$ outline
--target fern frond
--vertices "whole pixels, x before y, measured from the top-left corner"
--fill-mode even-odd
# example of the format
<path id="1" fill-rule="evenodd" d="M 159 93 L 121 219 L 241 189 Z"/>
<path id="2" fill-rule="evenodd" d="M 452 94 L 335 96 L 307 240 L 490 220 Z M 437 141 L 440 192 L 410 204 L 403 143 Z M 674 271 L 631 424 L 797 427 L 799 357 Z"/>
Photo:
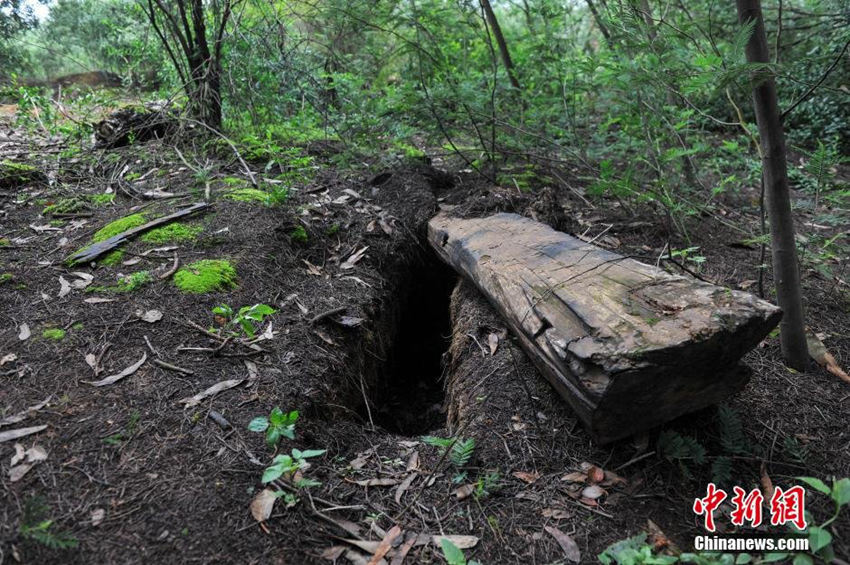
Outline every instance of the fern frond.
<path id="1" fill-rule="evenodd" d="M 719 485 L 729 485 L 732 480 L 732 467 L 733 465 L 732 460 L 726 457 L 720 457 L 715 459 L 712 465 L 712 481 Z"/>
<path id="2" fill-rule="evenodd" d="M 740 417 L 734 410 L 725 405 L 718 408 L 718 418 L 720 433 L 721 445 L 726 452 L 733 454 L 744 454 L 749 452 L 749 446 Z"/>
<path id="3" fill-rule="evenodd" d="M 450 461 L 457 467 L 462 467 L 468 464 L 474 452 L 475 446 L 475 441 L 473 437 L 465 440 L 458 438 L 458 439 L 453 446 L 450 453 Z"/>

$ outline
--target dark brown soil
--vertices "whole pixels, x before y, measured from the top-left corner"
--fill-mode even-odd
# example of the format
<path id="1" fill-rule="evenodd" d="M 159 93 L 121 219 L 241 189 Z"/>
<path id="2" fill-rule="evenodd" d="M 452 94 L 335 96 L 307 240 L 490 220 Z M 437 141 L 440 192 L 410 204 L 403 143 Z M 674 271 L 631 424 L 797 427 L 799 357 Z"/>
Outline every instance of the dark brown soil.
<path id="1" fill-rule="evenodd" d="M 0 416 L 12 415 L 49 398 L 48 406 L 8 429 L 45 424 L 45 430 L 17 441 L 25 448 L 41 445 L 49 455 L 15 483 L 8 476 L 14 442 L 0 443 L 0 563 L 310 563 L 337 556 L 342 563 L 356 548 L 341 539 L 380 541 L 395 524 L 405 533 L 471 535 L 480 539 L 467 555 L 483 563 L 550 563 L 565 559 L 562 548 L 543 527 L 553 526 L 574 537 L 587 563 L 612 542 L 642 532 L 650 519 L 678 546 L 688 549 L 702 526 L 690 508 L 712 477 L 712 462 L 731 455 L 731 485 L 758 487 L 762 463 L 774 484 L 788 486 L 799 476 L 850 477 L 850 387 L 819 368 L 797 375 L 781 365 L 777 339 L 768 339 L 744 359 L 754 372 L 750 385 L 728 403 L 745 433 L 734 453 L 724 443 L 716 408 L 689 415 L 664 428 L 696 439 L 708 452 L 707 463 L 668 460 L 655 447 L 659 433 L 602 447 L 594 444 L 563 402 L 540 377 L 485 300 L 434 259 L 422 237 L 425 223 L 442 202 L 469 216 L 511 210 L 593 236 L 612 224 L 598 243 L 653 263 L 669 240 L 656 217 L 632 217 L 613 205 L 590 209 L 570 192 L 519 193 L 467 175 L 448 175 L 422 165 L 398 165 L 378 179 L 371 170 L 337 171 L 318 158 L 320 172 L 278 208 L 223 199 L 222 176 L 239 176 L 238 165 L 221 162 L 212 179 L 213 210 L 192 222 L 204 228 L 198 241 L 177 244 L 181 265 L 200 259 L 229 259 L 237 269 L 240 284 L 232 291 L 202 295 L 180 294 L 170 280 L 156 281 L 128 294 L 74 290 L 59 299 L 60 277 L 73 281 L 72 270 L 94 274 L 93 286 L 115 285 L 116 275 L 171 264 L 171 252 L 151 253 L 135 265 L 66 268 L 63 257 L 86 244 L 94 230 L 141 205 L 152 217 L 203 197 L 203 188 L 170 147 L 152 142 L 66 161 L 44 156 L 40 166 L 52 169 L 53 184 L 31 184 L 1 193 L 0 270 L 13 276 L 0 285 L 0 356 L 16 355 L 0 367 Z M 284 438 L 278 451 L 326 449 L 303 474 L 320 482 L 289 509 L 280 498 L 269 521 L 259 526 L 248 508 L 275 453 L 247 423 L 275 407 L 301 412 L 293 442 Z M 709 217 L 693 223 L 691 238 L 707 259 L 700 275 L 720 284 L 753 289 L 759 249 L 732 245 L 743 236 Z M 846 284 L 804 272 L 808 319 L 841 364 L 850 365 L 850 311 Z M 209 336 L 200 329 L 217 327 L 210 309 L 224 302 L 234 307 L 263 303 L 274 306 L 273 338 L 256 343 L 263 351 Z M 57 231 L 35 231 L 52 219 L 40 216 L 45 202 L 103 191 L 108 185 L 118 192 L 113 206 L 87 208 L 63 219 Z M 576 484 L 561 478 L 588 463 L 621 476 L 594 505 L 578 500 Z M 150 178 L 182 200 L 136 201 L 114 175 L 125 168 L 138 175 L 157 168 Z M 475 439 L 474 455 L 461 470 L 420 438 L 424 435 Z M 21 525 L 45 520 L 80 543 L 76 549 L 53 549 L 20 534 Z M 117 373 L 146 354 L 149 360 L 131 375 L 110 386 L 98 387 L 85 355 L 99 356 L 100 378 Z M 188 409 L 179 401 L 228 378 L 246 381 Z M 831 525 L 838 556 L 850 557 L 850 513 Z M 438 547 L 428 543 L 411 548 L 406 563 L 444 562 Z M 830 516 L 828 500 L 810 493 L 808 503 L 818 523 Z M 757 226 L 756 214 L 730 206 L 727 221 Z M 137 241 L 128 246 L 125 261 L 157 246 Z M 155 308 L 165 315 L 155 323 L 140 321 L 138 313 Z M 65 328 L 67 337 L 58 342 L 41 336 L 48 328 Z M 459 498 L 455 489 L 480 481 L 486 488 Z M 300 244 L 289 235 L 298 224 L 306 229 L 308 240 Z M 187 375 L 152 363 L 155 358 L 193 372 Z M 40 516 L 25 516 L 36 501 L 43 507 Z M 19 340 L 21 324 L 29 325 L 31 337 Z M 83 301 L 95 296 L 114 300 L 95 304 Z M 344 263 L 366 246 L 359 262 Z M 499 342 L 491 354 L 491 333 Z"/>

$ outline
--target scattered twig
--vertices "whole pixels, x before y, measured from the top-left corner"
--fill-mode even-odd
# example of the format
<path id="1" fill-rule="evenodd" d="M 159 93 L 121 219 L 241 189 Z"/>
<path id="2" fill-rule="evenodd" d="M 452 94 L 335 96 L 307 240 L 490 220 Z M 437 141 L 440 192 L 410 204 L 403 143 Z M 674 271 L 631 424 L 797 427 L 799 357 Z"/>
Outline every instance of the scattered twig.
<path id="1" fill-rule="evenodd" d="M 346 306 L 340 306 L 342 307 L 337 307 L 319 314 L 310 319 L 309 324 L 312 325 L 323 319 L 346 311 L 348 307 Z"/>
<path id="2" fill-rule="evenodd" d="M 165 369 L 171 370 L 177 372 L 187 375 L 194 375 L 194 371 L 180 367 L 164 361 L 157 358 L 152 360 L 152 363 Z"/>

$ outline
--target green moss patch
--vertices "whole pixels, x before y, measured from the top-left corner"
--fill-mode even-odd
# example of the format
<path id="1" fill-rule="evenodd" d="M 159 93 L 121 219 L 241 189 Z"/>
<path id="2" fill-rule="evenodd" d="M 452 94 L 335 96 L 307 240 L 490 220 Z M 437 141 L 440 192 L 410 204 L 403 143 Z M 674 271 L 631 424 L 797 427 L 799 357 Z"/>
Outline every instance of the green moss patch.
<path id="1" fill-rule="evenodd" d="M 43 338 L 58 341 L 62 340 L 66 335 L 66 331 L 62 329 L 58 328 L 51 328 L 43 330 L 42 335 Z"/>
<path id="2" fill-rule="evenodd" d="M 100 260 L 100 264 L 107 266 L 115 266 L 119 265 L 123 261 L 124 255 L 124 250 L 121 249 L 117 249 L 107 254 Z"/>
<path id="3" fill-rule="evenodd" d="M 14 276 L 10 273 L 3 273 L 1 274 L 0 275 L 0 284 L 3 284 L 8 282 L 12 280 Z"/>
<path id="4" fill-rule="evenodd" d="M 46 179 L 45 177 L 37 168 L 25 164 L 4 160 L 0 162 L 0 188 L 13 188 L 28 183 Z"/>
<path id="5" fill-rule="evenodd" d="M 258 202 L 265 203 L 269 200 L 269 195 L 267 192 L 252 188 L 246 187 L 237 189 L 227 192 L 224 196 L 224 198 L 231 200 L 243 202 Z"/>
<path id="6" fill-rule="evenodd" d="M 201 226 L 192 226 L 180 223 L 172 223 L 159 228 L 156 228 L 144 234 L 141 238 L 143 242 L 158 244 L 194 241 L 203 230 Z"/>
<path id="7" fill-rule="evenodd" d="M 113 202 L 115 198 L 115 193 L 100 193 L 98 194 L 92 194 L 87 197 L 91 203 L 97 206 L 103 206 L 109 204 Z"/>
<path id="8" fill-rule="evenodd" d="M 84 207 L 83 202 L 77 198 L 62 198 L 47 206 L 43 210 L 42 214 L 72 214 L 81 211 Z"/>
<path id="9" fill-rule="evenodd" d="M 106 225 L 95 233 L 93 237 L 93 242 L 98 242 L 103 241 L 128 230 L 145 224 L 147 220 L 143 214 L 137 213 L 116 220 Z"/>
<path id="10" fill-rule="evenodd" d="M 115 293 L 119 294 L 131 292 L 139 289 L 154 280 L 150 272 L 145 270 L 134 273 L 122 279 L 115 286 L 89 286 L 85 292 L 92 292 Z"/>
<path id="11" fill-rule="evenodd" d="M 227 260 L 200 260 L 178 270 L 174 276 L 175 285 L 183 292 L 196 294 L 226 290 L 236 286 L 237 274 L 235 269 Z"/>
<path id="12" fill-rule="evenodd" d="M 4 246 L 2 247 L 8 246 L 11 244 L 10 240 L 7 238 L 0 238 L 0 246 Z"/>

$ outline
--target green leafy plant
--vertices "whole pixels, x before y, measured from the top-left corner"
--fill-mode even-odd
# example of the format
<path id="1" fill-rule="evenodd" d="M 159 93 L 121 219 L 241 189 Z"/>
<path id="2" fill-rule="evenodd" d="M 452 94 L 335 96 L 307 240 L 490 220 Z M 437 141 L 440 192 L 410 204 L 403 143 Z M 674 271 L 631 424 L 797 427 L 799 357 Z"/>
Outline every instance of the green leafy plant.
<path id="1" fill-rule="evenodd" d="M 261 324 L 266 317 L 276 313 L 275 309 L 265 304 L 257 304 L 240 308 L 238 312 L 234 312 L 233 308 L 225 303 L 212 309 L 212 312 L 224 318 L 228 327 L 240 328 L 248 338 L 253 338 L 256 334 L 257 327 L 256 324 Z"/>
<path id="2" fill-rule="evenodd" d="M 436 436 L 423 436 L 420 440 L 427 444 L 439 448 L 441 455 L 449 451 L 449 459 L 454 466 L 460 468 L 466 466 L 473 455 L 475 448 L 475 442 L 474 438 L 462 439 L 464 438 L 444 438 Z"/>
<path id="3" fill-rule="evenodd" d="M 283 477 L 287 479 L 291 479 L 296 471 L 306 469 L 309 465 L 306 459 L 320 456 L 327 452 L 324 450 L 309 450 L 301 451 L 297 449 L 292 449 L 291 454 L 281 454 L 276 456 L 273 460 L 272 465 L 266 468 L 262 477 L 262 482 L 266 484 Z M 320 482 L 302 477 L 292 483 L 298 488 L 307 488 L 313 486 L 319 486 Z"/>
<path id="4" fill-rule="evenodd" d="M 131 440 L 140 420 L 140 412 L 136 410 L 130 414 L 127 423 L 123 429 L 103 439 L 104 443 L 115 446 Z"/>
<path id="5" fill-rule="evenodd" d="M 308 239 L 308 235 L 305 228 L 299 225 L 294 228 L 290 233 L 290 239 L 297 243 L 303 244 L 307 243 Z"/>
<path id="6" fill-rule="evenodd" d="M 647 542 L 647 533 L 642 533 L 635 536 L 615 542 L 598 555 L 598 560 L 604 565 L 636 565 L 640 564 L 655 565 L 669 565 L 677 562 L 679 558 L 671 556 L 657 556 L 653 554 L 653 549 Z"/>
<path id="7" fill-rule="evenodd" d="M 453 542 L 446 538 L 441 538 L 440 541 L 441 549 L 444 557 L 449 565 L 479 565 L 479 562 L 472 560 L 467 561 L 467 560 L 462 550 L 456 546 Z"/>
<path id="8" fill-rule="evenodd" d="M 690 463 L 701 465 L 705 462 L 706 456 L 706 450 L 698 441 L 691 437 L 682 435 L 677 432 L 670 430 L 665 430 L 659 436 L 657 443 L 658 454 L 670 461 L 678 464 L 683 474 L 687 477 L 692 477 Z"/>
<path id="9" fill-rule="evenodd" d="M 295 426 L 299 416 L 298 411 L 291 411 L 285 414 L 279 407 L 275 407 L 270 413 L 268 417 L 262 416 L 254 418 L 248 425 L 248 430 L 256 432 L 265 432 L 265 439 L 268 446 L 273 448 L 277 446 L 282 436 L 291 439 L 295 439 Z"/>
<path id="10" fill-rule="evenodd" d="M 447 453 L 449 460 L 458 472 L 452 477 L 452 482 L 456 483 L 460 483 L 466 480 L 467 473 L 461 469 L 468 464 L 474 453 L 475 447 L 475 442 L 474 438 L 462 439 L 464 438 L 444 438 L 436 436 L 423 436 L 419 439 L 427 444 L 439 448 L 441 456 Z"/>
<path id="11" fill-rule="evenodd" d="M 20 536 L 24 538 L 41 544 L 52 549 L 69 549 L 78 547 L 78 540 L 69 534 L 55 529 L 53 520 L 45 518 L 48 508 L 40 497 L 32 497 L 25 502 L 19 530 Z"/>
<path id="12" fill-rule="evenodd" d="M 478 478 L 475 488 L 474 495 L 476 499 L 480 499 L 485 498 L 500 489 L 500 481 L 501 477 L 498 471 L 492 471 Z"/>

